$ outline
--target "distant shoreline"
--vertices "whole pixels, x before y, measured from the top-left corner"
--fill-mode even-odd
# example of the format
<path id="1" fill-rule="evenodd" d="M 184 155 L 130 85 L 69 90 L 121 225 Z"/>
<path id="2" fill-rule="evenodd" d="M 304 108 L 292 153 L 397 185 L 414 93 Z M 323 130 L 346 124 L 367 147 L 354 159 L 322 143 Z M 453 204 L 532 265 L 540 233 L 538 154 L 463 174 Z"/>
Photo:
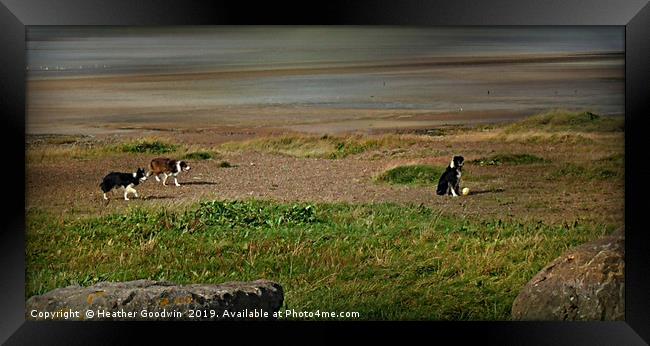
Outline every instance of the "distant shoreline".
<path id="1" fill-rule="evenodd" d="M 462 126 L 471 127 L 479 125 L 491 125 L 515 122 L 535 114 L 524 111 L 520 112 L 512 111 L 470 111 L 463 114 L 446 112 L 435 114 L 428 114 L 399 119 L 393 118 L 367 119 L 353 119 L 281 126 L 254 126 L 240 125 L 176 127 L 171 124 L 134 125 L 124 124 L 104 124 L 100 126 L 82 125 L 65 125 L 61 126 L 53 125 L 28 128 L 26 132 L 27 136 L 68 135 L 95 136 L 120 136 L 131 137 L 163 135 L 167 136 L 174 133 L 191 134 L 197 136 L 215 136 L 217 142 L 229 141 L 233 135 L 244 139 L 259 136 L 296 133 L 323 135 L 341 135 L 357 133 L 373 134 L 394 133 L 406 133 L 439 128 Z M 604 116 L 623 116 L 623 114 L 610 114 Z"/>
<path id="2" fill-rule="evenodd" d="M 97 79 L 103 82 L 119 81 L 123 78 L 141 82 L 148 81 L 170 81 L 178 78 L 194 80 L 239 77 L 263 77 L 277 74 L 286 75 L 319 74 L 354 72 L 373 72 L 374 70 L 409 69 L 481 65 L 522 64 L 545 63 L 556 63 L 599 60 L 617 60 L 624 61 L 625 52 L 590 52 L 589 53 L 547 54 L 522 54 L 515 56 L 485 56 L 465 57 L 457 56 L 420 58 L 406 61 L 396 60 L 385 63 L 368 62 L 350 63 L 341 64 L 336 62 L 315 64 L 304 66 L 285 67 L 278 64 L 264 68 L 248 68 L 242 67 L 235 69 L 191 69 L 170 71 L 166 69 L 137 72 L 112 72 L 88 74 L 79 74 L 43 76 L 30 76 L 29 70 L 27 76 L 28 82 L 42 82 L 52 80 L 87 80 Z"/>
<path id="3" fill-rule="evenodd" d="M 503 57 L 422 58 L 378 64 L 310 67 L 300 66 L 267 69 L 174 73 L 78 76 L 74 78 L 27 79 L 26 132 L 30 134 L 132 134 L 138 131 L 197 131 L 227 128 L 271 128 L 310 133 L 332 133 L 386 131 L 390 129 L 416 129 L 465 124 L 469 125 L 512 121 L 552 109 L 587 110 L 600 114 L 623 113 L 624 73 L 622 53 L 586 53 L 582 54 L 544 54 Z"/>

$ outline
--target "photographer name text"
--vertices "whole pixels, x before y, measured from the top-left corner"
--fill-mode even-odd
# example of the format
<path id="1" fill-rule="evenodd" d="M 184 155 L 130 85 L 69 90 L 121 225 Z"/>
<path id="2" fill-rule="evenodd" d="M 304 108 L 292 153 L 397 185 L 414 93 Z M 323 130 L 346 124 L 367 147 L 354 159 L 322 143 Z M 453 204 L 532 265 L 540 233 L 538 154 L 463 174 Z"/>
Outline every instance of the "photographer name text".
<path id="1" fill-rule="evenodd" d="M 312 311 L 298 311 L 293 309 L 289 309 L 272 312 L 265 311 L 261 309 L 248 309 L 233 311 L 226 310 L 222 311 L 218 311 L 209 309 L 179 310 L 169 310 L 165 309 L 161 310 L 151 311 L 145 309 L 138 311 L 95 309 L 90 309 L 83 311 L 70 310 L 48 311 L 30 310 L 29 315 L 32 319 L 39 320 L 78 320 L 83 319 L 87 320 L 96 319 L 250 319 L 313 318 L 319 319 L 324 318 L 360 318 L 359 312 Z"/>

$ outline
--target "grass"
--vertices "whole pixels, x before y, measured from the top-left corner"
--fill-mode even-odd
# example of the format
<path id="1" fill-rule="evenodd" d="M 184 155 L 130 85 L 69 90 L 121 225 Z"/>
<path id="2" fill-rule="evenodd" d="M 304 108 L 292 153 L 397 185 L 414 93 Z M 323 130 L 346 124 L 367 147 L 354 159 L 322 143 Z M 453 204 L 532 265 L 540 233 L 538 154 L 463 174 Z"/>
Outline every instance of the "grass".
<path id="1" fill-rule="evenodd" d="M 545 265 L 569 248 L 611 232 L 609 227 L 583 225 L 576 222 L 561 226 L 552 226 L 541 223 L 524 224 L 499 220 L 471 222 L 457 217 L 447 217 L 432 209 L 420 206 L 401 206 L 393 204 L 284 204 L 257 201 L 237 202 L 210 201 L 178 212 L 161 208 L 148 210 L 135 208 L 124 213 L 81 219 L 63 215 L 57 217 L 40 210 L 29 210 L 27 220 L 27 297 L 72 284 L 90 285 L 102 280 L 119 281 L 142 279 L 167 280 L 181 284 L 214 283 L 265 278 L 280 283 L 285 291 L 285 308 L 312 311 L 358 311 L 366 320 L 509 320 L 511 304 L 523 285 Z"/>
<path id="2" fill-rule="evenodd" d="M 68 147 L 58 146 L 46 146 L 34 148 L 28 148 L 26 151 L 26 161 L 31 164 L 36 163 L 44 163 L 55 162 L 67 159 L 80 160 L 89 160 L 95 158 L 104 157 L 115 154 L 115 152 L 104 147 L 85 147 L 73 145 Z"/>
<path id="3" fill-rule="evenodd" d="M 218 167 L 223 168 L 227 168 L 236 167 L 227 161 L 221 161 L 218 165 Z"/>
<path id="4" fill-rule="evenodd" d="M 490 140 L 494 143 L 505 143 L 514 142 L 530 146 L 543 145 L 590 145 L 595 143 L 595 138 L 602 138 L 605 136 L 599 136 L 595 137 L 587 135 L 586 133 L 566 132 L 546 132 L 543 130 L 536 131 L 532 130 L 525 132 L 519 132 L 515 133 L 505 130 L 504 132 L 498 133 Z"/>
<path id="5" fill-rule="evenodd" d="M 619 132 L 624 130 L 624 118 L 620 116 L 601 116 L 588 111 L 580 112 L 572 112 L 564 110 L 556 110 L 532 116 L 518 122 L 508 125 L 505 129 L 507 133 L 527 131 L 563 131 L 586 132 Z"/>
<path id="6" fill-rule="evenodd" d="M 612 165 L 619 167 L 624 167 L 625 161 L 625 159 L 624 154 L 620 153 L 619 154 L 615 154 L 599 159 L 598 162 L 599 163 L 607 164 Z"/>
<path id="7" fill-rule="evenodd" d="M 58 145 L 63 145 L 76 143 L 78 141 L 83 138 L 83 136 L 67 135 L 51 135 L 45 139 L 45 143 L 47 144 Z"/>
<path id="8" fill-rule="evenodd" d="M 385 171 L 379 175 L 376 179 L 381 182 L 392 184 L 413 185 L 428 186 L 437 184 L 439 178 L 446 169 L 443 167 L 436 167 L 428 165 L 408 165 L 406 166 L 399 166 Z"/>
<path id="9" fill-rule="evenodd" d="M 570 162 L 564 163 L 558 166 L 546 175 L 546 179 L 570 179 L 574 181 L 606 180 L 610 179 L 623 180 L 625 171 L 625 158 L 623 153 L 619 153 L 599 158 L 601 159 L 592 160 L 581 163 Z"/>
<path id="10" fill-rule="evenodd" d="M 196 152 L 191 152 L 184 155 L 183 158 L 189 160 L 209 160 L 214 158 L 213 153 L 206 151 L 194 151 Z"/>
<path id="11" fill-rule="evenodd" d="M 28 145 L 66 145 L 73 144 L 88 137 L 84 135 L 76 135 L 54 134 L 26 134 L 26 141 Z"/>
<path id="12" fill-rule="evenodd" d="M 230 151 L 255 151 L 304 158 L 316 158 L 339 159 L 352 155 L 359 154 L 370 150 L 398 148 L 412 145 L 418 141 L 417 136 L 407 135 L 394 135 L 372 136 L 353 135 L 347 136 L 333 136 L 286 135 L 282 136 L 260 138 L 247 141 L 226 143 L 221 146 L 222 149 Z"/>
<path id="13" fill-rule="evenodd" d="M 176 151 L 179 147 L 179 145 L 169 143 L 159 140 L 141 139 L 132 142 L 126 143 L 121 145 L 121 151 L 129 153 L 142 153 L 161 154 L 170 153 Z"/>
<path id="14" fill-rule="evenodd" d="M 543 158 L 537 156 L 529 154 L 499 154 L 488 157 L 484 157 L 470 161 L 470 163 L 477 164 L 483 166 L 495 166 L 505 164 L 518 165 L 522 165 L 540 163 L 544 163 L 548 161 Z"/>
<path id="15" fill-rule="evenodd" d="M 569 178 L 575 180 L 583 181 L 588 180 L 595 180 L 618 179 L 623 178 L 624 172 L 623 167 L 610 167 L 598 164 L 587 166 L 570 163 L 563 165 L 551 173 L 547 175 L 547 179 Z"/>
<path id="16" fill-rule="evenodd" d="M 139 154 L 143 153 L 156 154 L 164 154 L 177 152 L 184 150 L 181 145 L 170 143 L 164 140 L 155 138 L 143 138 L 127 142 L 115 144 L 110 144 L 98 142 L 92 143 L 79 144 L 78 141 L 68 143 L 74 136 L 69 137 L 53 137 L 55 142 L 50 139 L 45 140 L 45 145 L 39 145 L 26 149 L 26 158 L 29 163 L 41 163 L 56 162 L 67 159 L 80 160 L 90 160 L 105 157 L 120 155 L 125 153 L 130 154 Z M 197 151 L 198 155 L 205 155 L 205 151 Z"/>
<path id="17" fill-rule="evenodd" d="M 520 290 L 540 269 L 569 248 L 597 238 L 622 225 L 619 191 L 610 187 L 622 183 L 624 172 L 624 135 L 620 132 L 584 132 L 577 128 L 601 121 L 597 118 L 581 125 L 547 121 L 507 134 L 501 125 L 481 133 L 472 130 L 445 137 L 402 135 L 364 136 L 326 136 L 292 135 L 262 138 L 215 147 L 176 145 L 153 137 L 140 140 L 148 145 L 123 153 L 123 144 L 85 141 L 29 147 L 28 159 L 58 158 L 57 167 L 73 160 L 91 160 L 113 155 L 132 159 L 140 150 L 175 149 L 174 156 L 192 155 L 196 161 L 209 152 L 219 168 L 232 166 L 220 156 L 221 150 L 254 151 L 284 155 L 337 159 L 354 156 L 351 161 L 378 159 L 419 162 L 446 162 L 455 151 L 494 164 L 490 167 L 468 166 L 473 190 L 487 192 L 472 199 L 435 201 L 431 207 L 398 204 L 296 203 L 249 201 L 208 201 L 193 205 L 173 205 L 155 199 L 100 209 L 89 204 L 70 204 L 54 190 L 44 189 L 42 202 L 30 205 L 27 212 L 26 297 L 73 284 L 90 285 L 102 280 L 121 281 L 140 279 L 169 280 L 180 284 L 224 282 L 265 278 L 281 283 L 285 291 L 285 308 L 312 311 L 359 311 L 363 320 L 509 320 L 511 304 Z M 444 168 L 424 165 L 397 166 L 376 177 L 382 183 L 433 187 Z M 579 186 L 574 193 L 559 199 L 547 180 L 559 178 L 565 187 Z M 501 179 L 511 172 L 523 178 L 533 192 L 520 194 L 523 190 Z"/>

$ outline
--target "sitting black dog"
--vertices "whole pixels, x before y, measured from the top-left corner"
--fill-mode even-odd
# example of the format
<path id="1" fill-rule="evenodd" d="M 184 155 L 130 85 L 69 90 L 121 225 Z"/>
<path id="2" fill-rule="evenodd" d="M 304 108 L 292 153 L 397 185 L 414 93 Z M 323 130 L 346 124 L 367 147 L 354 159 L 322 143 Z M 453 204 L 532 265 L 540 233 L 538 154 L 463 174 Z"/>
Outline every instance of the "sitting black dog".
<path id="1" fill-rule="evenodd" d="M 464 158 L 461 156 L 454 156 L 452 159 L 450 164 L 440 178 L 436 191 L 437 195 L 450 195 L 457 196 L 461 193 L 461 189 L 460 184 L 462 172 L 462 167 L 464 163 Z"/>

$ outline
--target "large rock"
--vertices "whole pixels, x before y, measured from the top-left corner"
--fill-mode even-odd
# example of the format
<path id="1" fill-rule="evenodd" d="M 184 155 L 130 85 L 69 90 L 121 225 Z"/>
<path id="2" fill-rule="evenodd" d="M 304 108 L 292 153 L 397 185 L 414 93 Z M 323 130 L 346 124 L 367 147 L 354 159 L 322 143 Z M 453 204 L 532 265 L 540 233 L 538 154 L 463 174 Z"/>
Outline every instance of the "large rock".
<path id="1" fill-rule="evenodd" d="M 278 311 L 282 305 L 284 297 L 282 287 L 276 283 L 264 280 L 249 282 L 232 282 L 219 285 L 210 285 L 196 284 L 181 286 L 166 282 L 145 280 L 126 282 L 102 282 L 90 287 L 72 286 L 56 289 L 43 295 L 30 297 L 26 304 L 26 315 L 27 320 L 61 319 L 78 320 L 186 320 L 243 319 L 273 318 L 273 313 Z"/>
<path id="2" fill-rule="evenodd" d="M 605 237 L 589 243 L 584 244 L 569 251 L 552 262 L 538 273 L 524 288 L 515 300 L 512 307 L 512 317 L 516 320 L 624 320 L 624 239 L 622 235 Z"/>

